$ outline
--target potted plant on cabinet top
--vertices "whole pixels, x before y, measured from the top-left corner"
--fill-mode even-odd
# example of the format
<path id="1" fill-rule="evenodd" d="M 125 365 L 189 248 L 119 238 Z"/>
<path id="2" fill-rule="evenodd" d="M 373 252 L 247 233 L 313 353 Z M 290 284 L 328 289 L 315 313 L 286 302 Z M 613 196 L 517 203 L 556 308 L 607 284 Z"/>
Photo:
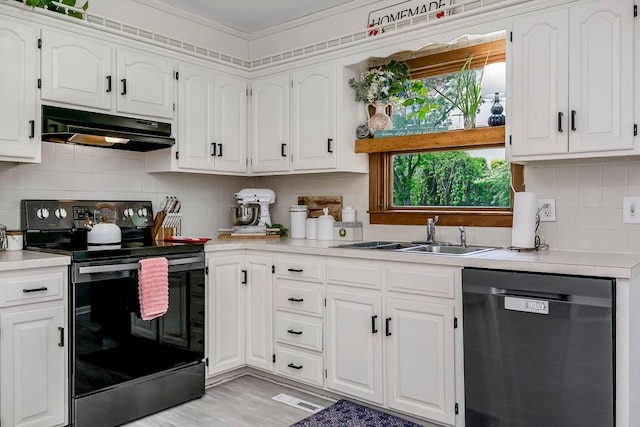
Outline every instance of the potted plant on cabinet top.
<path id="1" fill-rule="evenodd" d="M 81 12 L 79 12 L 72 10 L 68 10 L 64 7 L 58 5 L 65 5 L 71 7 L 76 7 L 76 0 L 62 0 L 58 1 L 50 0 L 25 0 L 25 3 L 33 8 L 38 7 L 44 8 L 60 13 L 64 14 L 81 19 L 83 17 Z M 89 1 L 87 0 L 79 9 L 86 11 L 89 5 Z"/>

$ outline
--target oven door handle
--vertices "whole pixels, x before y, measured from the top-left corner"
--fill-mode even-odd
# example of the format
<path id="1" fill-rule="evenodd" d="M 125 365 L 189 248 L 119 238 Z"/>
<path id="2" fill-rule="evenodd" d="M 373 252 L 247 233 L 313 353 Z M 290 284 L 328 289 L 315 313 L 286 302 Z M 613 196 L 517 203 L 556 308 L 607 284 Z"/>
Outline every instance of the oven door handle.
<path id="1" fill-rule="evenodd" d="M 78 274 L 106 273 L 109 272 L 138 270 L 141 265 L 137 262 L 135 263 L 111 264 L 94 266 L 78 267 Z M 181 265 L 200 262 L 203 261 L 202 257 L 189 257 L 187 258 L 171 259 L 167 261 L 169 266 Z"/>

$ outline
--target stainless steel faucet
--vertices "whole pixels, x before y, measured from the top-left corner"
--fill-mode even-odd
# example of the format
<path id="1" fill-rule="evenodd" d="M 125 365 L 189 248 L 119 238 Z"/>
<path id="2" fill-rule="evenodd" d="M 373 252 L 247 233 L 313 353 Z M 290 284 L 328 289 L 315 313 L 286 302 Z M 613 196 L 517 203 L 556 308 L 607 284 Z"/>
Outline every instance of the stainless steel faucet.
<path id="1" fill-rule="evenodd" d="M 460 246 L 463 247 L 467 247 L 466 234 L 466 230 L 464 226 L 460 226 L 459 228 L 460 234 Z"/>
<path id="2" fill-rule="evenodd" d="M 439 219 L 439 218 L 436 214 L 435 218 L 428 218 L 427 223 L 427 243 L 434 243 L 435 241 L 436 230 L 435 226 Z"/>

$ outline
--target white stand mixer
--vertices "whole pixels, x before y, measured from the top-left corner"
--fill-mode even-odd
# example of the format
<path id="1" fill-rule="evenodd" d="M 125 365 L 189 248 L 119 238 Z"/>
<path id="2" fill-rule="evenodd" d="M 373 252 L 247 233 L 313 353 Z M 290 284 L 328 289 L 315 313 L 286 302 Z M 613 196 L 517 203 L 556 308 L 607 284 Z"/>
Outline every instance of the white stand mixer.
<path id="1" fill-rule="evenodd" d="M 242 206 L 247 206 L 250 204 L 260 204 L 260 216 L 258 226 L 261 227 L 267 227 L 271 225 L 271 219 L 269 209 L 269 205 L 275 203 L 276 199 L 276 195 L 274 191 L 270 189 L 252 188 L 245 188 L 234 194 L 234 196 Z"/>

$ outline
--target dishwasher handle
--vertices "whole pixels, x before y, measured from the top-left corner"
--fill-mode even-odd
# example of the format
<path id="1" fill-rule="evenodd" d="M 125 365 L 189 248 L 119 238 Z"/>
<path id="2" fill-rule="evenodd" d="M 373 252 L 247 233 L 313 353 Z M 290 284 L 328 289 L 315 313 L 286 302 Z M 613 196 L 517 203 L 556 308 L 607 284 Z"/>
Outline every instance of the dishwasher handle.
<path id="1" fill-rule="evenodd" d="M 463 301 L 464 299 L 464 294 L 481 294 L 496 297 L 506 297 L 530 299 L 536 299 L 545 300 L 556 303 L 604 307 L 613 307 L 613 300 L 603 297 L 581 295 L 552 293 L 526 290 L 516 290 L 486 286 L 463 284 Z"/>
<path id="2" fill-rule="evenodd" d="M 552 293 L 526 290 L 516 290 L 489 286 L 469 285 L 465 285 L 463 291 L 465 293 L 483 294 L 487 295 L 506 296 L 520 298 L 535 298 L 567 302 L 570 298 L 570 296 L 565 294 Z"/>

